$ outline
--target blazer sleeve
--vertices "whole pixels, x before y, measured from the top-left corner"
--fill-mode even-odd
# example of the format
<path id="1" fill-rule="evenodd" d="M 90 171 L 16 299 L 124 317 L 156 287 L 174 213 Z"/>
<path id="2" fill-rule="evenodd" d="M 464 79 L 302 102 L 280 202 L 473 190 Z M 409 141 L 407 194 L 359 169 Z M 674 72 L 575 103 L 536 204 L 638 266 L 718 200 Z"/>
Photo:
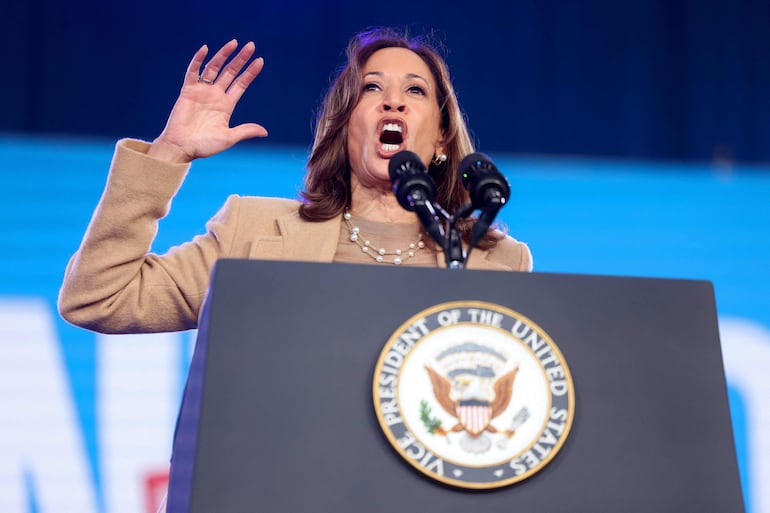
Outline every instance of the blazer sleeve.
<path id="1" fill-rule="evenodd" d="M 105 190 L 93 215 L 80 246 L 68 264 L 58 299 L 59 312 L 67 321 L 84 328 L 105 333 L 132 333 L 186 330 L 197 327 L 198 313 L 209 283 L 210 274 L 216 259 L 229 251 L 238 220 L 239 200 L 234 195 L 207 224 L 205 233 L 163 255 L 150 254 L 149 250 L 156 235 L 159 220 L 168 213 L 171 201 L 185 177 L 190 165 L 171 164 L 146 156 L 147 143 L 131 140 L 118 142 Z"/>

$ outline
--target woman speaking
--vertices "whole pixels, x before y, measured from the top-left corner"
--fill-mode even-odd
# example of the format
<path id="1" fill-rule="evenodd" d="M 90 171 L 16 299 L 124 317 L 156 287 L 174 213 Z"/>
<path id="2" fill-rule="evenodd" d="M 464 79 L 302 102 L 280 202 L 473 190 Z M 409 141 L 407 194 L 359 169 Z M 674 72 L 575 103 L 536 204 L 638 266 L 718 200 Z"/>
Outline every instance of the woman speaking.
<path id="1" fill-rule="evenodd" d="M 195 328 L 214 264 L 218 258 L 274 259 L 436 267 L 444 265 L 442 249 L 425 235 L 417 216 L 401 207 L 393 192 L 388 169 L 389 160 L 404 149 L 416 153 L 436 183 L 436 201 L 451 213 L 470 200 L 457 174 L 458 163 L 474 150 L 443 59 L 435 49 L 419 39 L 408 39 L 389 29 L 377 29 L 355 35 L 347 49 L 347 61 L 327 93 L 318 118 L 301 201 L 272 198 L 231 196 L 206 226 L 206 233 L 161 255 L 148 253 L 160 219 L 164 217 L 193 160 L 218 154 L 244 139 L 267 136 L 267 129 L 252 122 L 230 128 L 230 117 L 240 98 L 265 65 L 262 58 L 252 59 L 256 48 L 250 41 L 239 50 L 235 40 L 226 44 L 203 66 L 208 53 L 206 45 L 196 52 L 186 72 L 182 88 L 162 133 L 151 143 L 125 139 L 118 143 L 105 189 L 80 246 L 67 267 L 58 305 L 63 318 L 84 328 L 107 333 L 129 333 L 173 331 Z M 530 271 L 532 261 L 527 246 L 498 231 L 489 230 L 467 262 L 467 268 Z M 472 227 L 470 219 L 458 224 L 466 243 Z"/>

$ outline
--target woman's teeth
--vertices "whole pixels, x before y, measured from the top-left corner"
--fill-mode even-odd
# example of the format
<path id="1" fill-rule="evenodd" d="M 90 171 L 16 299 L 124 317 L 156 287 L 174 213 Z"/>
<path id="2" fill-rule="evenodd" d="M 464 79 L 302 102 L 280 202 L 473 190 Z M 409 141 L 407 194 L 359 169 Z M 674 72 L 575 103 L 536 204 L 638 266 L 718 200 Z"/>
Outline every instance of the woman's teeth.
<path id="1" fill-rule="evenodd" d="M 383 127 L 383 131 L 390 131 L 402 133 L 402 128 L 399 124 L 393 123 L 386 123 Z"/>

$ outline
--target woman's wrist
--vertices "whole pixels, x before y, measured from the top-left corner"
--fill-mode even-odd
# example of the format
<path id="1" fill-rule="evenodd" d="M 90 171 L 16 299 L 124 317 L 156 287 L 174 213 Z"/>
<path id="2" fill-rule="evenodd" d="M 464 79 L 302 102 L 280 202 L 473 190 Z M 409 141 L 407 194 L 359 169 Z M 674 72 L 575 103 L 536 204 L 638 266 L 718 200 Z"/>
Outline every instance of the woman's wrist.
<path id="1" fill-rule="evenodd" d="M 147 155 L 157 159 L 175 163 L 180 163 L 185 164 L 190 163 L 193 159 L 179 146 L 163 140 L 161 136 L 154 140 L 150 145 L 147 152 Z"/>

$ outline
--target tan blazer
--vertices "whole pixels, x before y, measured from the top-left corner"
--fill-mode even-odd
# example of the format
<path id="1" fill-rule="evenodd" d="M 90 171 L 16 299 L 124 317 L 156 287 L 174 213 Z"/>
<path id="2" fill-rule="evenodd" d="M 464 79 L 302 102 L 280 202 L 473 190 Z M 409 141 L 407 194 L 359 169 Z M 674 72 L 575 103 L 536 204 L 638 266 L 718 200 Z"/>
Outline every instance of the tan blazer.
<path id="1" fill-rule="evenodd" d="M 67 267 L 58 302 L 61 315 L 70 322 L 85 328 L 108 333 L 128 333 L 174 331 L 196 328 L 199 310 L 206 293 L 214 263 L 220 258 L 239 258 L 325 262 L 332 262 L 337 248 L 341 221 L 339 217 L 323 222 L 305 222 L 298 215 L 299 202 L 285 199 L 231 196 L 222 208 L 206 225 L 207 232 L 163 255 L 148 254 L 160 218 L 168 213 L 171 200 L 181 184 L 189 166 L 163 162 L 146 156 L 147 143 L 124 139 L 117 146 L 106 188 L 80 246 Z M 526 245 L 507 237 L 490 251 L 473 251 L 467 268 L 476 269 L 530 271 L 532 264 L 531 255 Z M 443 267 L 443 254 L 438 254 L 437 265 Z"/>

